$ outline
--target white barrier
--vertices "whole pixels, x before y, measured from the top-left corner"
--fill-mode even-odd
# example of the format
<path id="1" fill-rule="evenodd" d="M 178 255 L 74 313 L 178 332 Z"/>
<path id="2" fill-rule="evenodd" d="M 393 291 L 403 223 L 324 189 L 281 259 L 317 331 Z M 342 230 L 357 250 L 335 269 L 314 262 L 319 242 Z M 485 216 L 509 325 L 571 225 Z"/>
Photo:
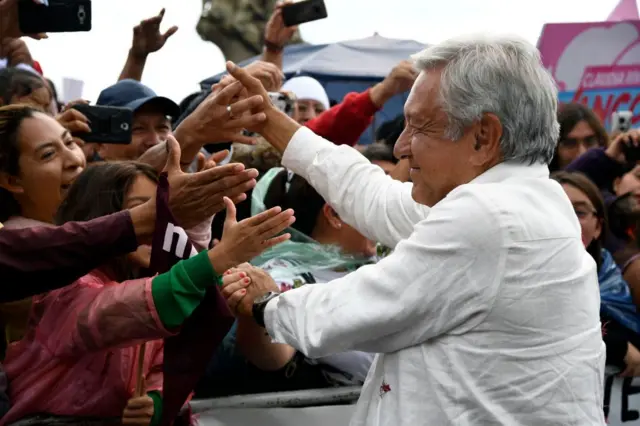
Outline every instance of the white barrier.
<path id="1" fill-rule="evenodd" d="M 199 426 L 306 426 L 348 426 L 356 405 L 339 405 L 335 406 L 309 407 L 303 408 L 249 408 L 219 409 L 197 415 Z"/>
<path id="2" fill-rule="evenodd" d="M 198 418 L 199 426 L 247 426 L 251 425 L 270 426 L 297 426 L 301 425 L 310 426 L 347 426 L 352 415 L 361 387 L 334 388 L 289 392 L 237 396 L 204 400 L 196 400 L 191 402 L 191 408 Z"/>

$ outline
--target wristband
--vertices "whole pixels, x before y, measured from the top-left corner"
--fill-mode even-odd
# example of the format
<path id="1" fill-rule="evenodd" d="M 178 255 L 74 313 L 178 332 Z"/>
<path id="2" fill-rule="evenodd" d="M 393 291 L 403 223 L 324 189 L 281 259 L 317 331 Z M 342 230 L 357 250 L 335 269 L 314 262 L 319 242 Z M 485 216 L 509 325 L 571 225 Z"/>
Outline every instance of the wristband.
<path id="1" fill-rule="evenodd" d="M 265 39 L 264 41 L 264 45 L 267 50 L 268 51 L 274 53 L 280 53 L 283 51 L 284 47 L 275 43 L 268 41 L 270 40 Z"/>

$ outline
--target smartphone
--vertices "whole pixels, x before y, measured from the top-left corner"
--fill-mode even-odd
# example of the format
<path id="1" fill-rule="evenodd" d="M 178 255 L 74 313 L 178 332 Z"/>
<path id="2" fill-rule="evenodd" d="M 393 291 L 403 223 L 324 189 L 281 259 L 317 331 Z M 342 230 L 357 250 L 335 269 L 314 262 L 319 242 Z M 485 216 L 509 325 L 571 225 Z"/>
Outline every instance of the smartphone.
<path id="1" fill-rule="evenodd" d="M 127 108 L 106 106 L 94 106 L 83 104 L 77 104 L 72 107 L 85 115 L 89 121 L 91 129 L 91 133 L 74 133 L 73 135 L 89 143 L 123 144 L 127 144 L 131 143 L 133 111 Z"/>
<path id="2" fill-rule="evenodd" d="M 49 0 L 49 5 L 38 4 L 31 0 L 19 0 L 18 7 L 18 21 L 21 32 L 27 34 L 69 32 L 81 32 L 90 31 L 92 25 L 91 4 L 91 0 Z"/>
<path id="3" fill-rule="evenodd" d="M 293 94 L 289 93 L 273 92 L 269 92 L 269 96 L 272 102 L 278 109 L 286 114 L 290 117 L 293 117 L 295 105 L 295 98 Z"/>
<path id="4" fill-rule="evenodd" d="M 305 0 L 282 6 L 282 15 L 285 26 L 289 27 L 326 18 L 328 15 L 324 0 Z"/>
<path id="5" fill-rule="evenodd" d="M 611 133 L 621 132 L 622 133 L 629 131 L 631 128 L 633 115 L 632 111 L 618 111 L 611 114 Z"/>

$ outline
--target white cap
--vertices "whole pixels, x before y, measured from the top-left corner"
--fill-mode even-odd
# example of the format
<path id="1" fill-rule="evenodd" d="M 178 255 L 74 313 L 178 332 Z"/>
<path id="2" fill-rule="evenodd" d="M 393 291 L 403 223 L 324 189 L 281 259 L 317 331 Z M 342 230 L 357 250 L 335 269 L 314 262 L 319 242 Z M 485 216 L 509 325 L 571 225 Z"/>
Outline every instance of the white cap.
<path id="1" fill-rule="evenodd" d="M 318 102 L 324 106 L 325 110 L 330 109 L 330 104 L 328 96 L 323 86 L 314 78 L 306 76 L 302 76 L 293 78 L 285 82 L 285 83 L 282 87 L 282 91 L 291 92 L 300 100 L 313 100 Z"/>

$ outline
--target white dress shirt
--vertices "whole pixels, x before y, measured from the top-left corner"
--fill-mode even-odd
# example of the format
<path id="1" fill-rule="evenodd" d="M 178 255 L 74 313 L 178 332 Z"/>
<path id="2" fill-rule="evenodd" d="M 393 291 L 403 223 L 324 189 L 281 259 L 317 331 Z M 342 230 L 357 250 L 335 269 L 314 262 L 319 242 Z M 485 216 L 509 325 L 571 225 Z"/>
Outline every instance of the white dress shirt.
<path id="1" fill-rule="evenodd" d="M 368 375 L 351 424 L 382 426 L 497 425 L 592 426 L 605 424 L 602 406 L 605 353 L 599 318 L 600 297 L 595 263 L 582 245 L 580 227 L 572 207 L 561 186 L 550 178 L 547 166 L 501 163 L 467 184 L 457 188 L 431 209 L 416 203 L 411 196 L 412 184 L 396 182 L 350 147 L 336 146 L 303 128 L 296 133 L 283 156 L 283 164 L 309 181 L 345 221 L 367 236 L 396 249 L 388 258 L 321 286 L 305 286 L 285 293 L 268 304 L 265 313 L 266 328 L 276 342 L 288 343 L 313 358 L 350 350 L 379 353 Z"/>

